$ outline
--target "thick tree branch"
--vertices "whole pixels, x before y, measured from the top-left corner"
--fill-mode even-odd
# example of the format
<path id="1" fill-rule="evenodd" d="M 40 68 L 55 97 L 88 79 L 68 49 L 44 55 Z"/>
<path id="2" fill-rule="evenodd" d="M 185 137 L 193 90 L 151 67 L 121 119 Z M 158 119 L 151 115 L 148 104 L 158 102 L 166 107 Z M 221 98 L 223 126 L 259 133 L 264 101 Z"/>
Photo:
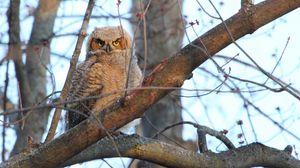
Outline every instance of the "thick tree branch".
<path id="1" fill-rule="evenodd" d="M 238 148 L 224 152 L 222 152 L 219 154 L 214 154 L 212 155 L 216 155 L 218 159 L 226 161 L 225 162 L 226 167 L 251 167 L 260 166 L 276 168 L 295 168 L 300 167 L 300 161 L 291 156 L 289 153 L 283 150 L 280 150 L 265 146 L 265 145 L 258 143 L 254 143 Z M 224 167 L 221 164 L 220 167 Z"/>
<path id="2" fill-rule="evenodd" d="M 181 86 L 190 73 L 209 58 L 209 56 L 213 55 L 231 43 L 231 38 L 223 25 L 226 24 L 235 40 L 255 30 L 273 20 L 295 9 L 300 6 L 300 0 L 268 0 L 250 8 L 252 14 L 250 18 L 243 10 L 238 13 L 209 31 L 199 38 L 194 41 L 172 57 L 164 61 L 155 68 L 153 72 L 144 81 L 144 86 L 175 87 Z M 138 90 L 134 92 L 134 96 L 130 96 L 126 101 L 124 106 L 112 111 L 105 111 L 101 112 L 96 115 L 97 119 L 92 116 L 56 139 L 42 146 L 28 155 L 16 160 L 2 164 L 1 167 L 20 167 L 24 168 L 31 167 L 55 167 L 63 163 L 100 139 L 106 136 L 106 132 L 100 127 L 98 122 L 101 121 L 103 126 L 109 130 L 116 130 L 132 120 L 141 116 L 143 112 L 172 90 L 156 89 L 151 90 L 147 89 L 145 90 Z M 259 164 L 264 164 L 264 157 Z M 202 51 L 205 47 L 206 51 Z"/>
<path id="3" fill-rule="evenodd" d="M 122 156 L 127 157 L 144 160 L 148 160 L 167 167 L 180 167 L 217 167 L 223 168 L 230 167 L 249 167 L 258 166 L 296 168 L 300 166 L 300 161 L 295 159 L 287 152 L 268 147 L 258 143 L 255 143 L 225 152 L 217 153 L 219 154 L 211 153 L 200 154 L 161 141 L 138 136 L 139 135 L 133 135 L 129 136 L 124 136 L 114 137 L 113 141 L 117 145 Z M 66 162 L 63 166 L 67 166 L 78 163 L 99 159 L 114 157 L 119 157 L 112 140 L 108 138 L 104 138 L 86 149 Z"/>
<path id="4" fill-rule="evenodd" d="M 127 157 L 145 160 L 149 160 L 156 163 L 169 167 L 194 167 L 205 164 L 205 160 L 201 158 L 199 161 L 199 156 L 202 156 L 192 151 L 190 151 L 158 140 L 141 137 L 137 135 L 131 135 L 129 136 L 124 136 L 114 137 L 114 139 L 106 138 L 102 139 L 68 161 L 62 166 L 66 166 L 87 161 L 98 159 L 114 157 L 119 157 L 118 153 L 115 148 L 114 143 L 116 144 L 122 156 Z"/>

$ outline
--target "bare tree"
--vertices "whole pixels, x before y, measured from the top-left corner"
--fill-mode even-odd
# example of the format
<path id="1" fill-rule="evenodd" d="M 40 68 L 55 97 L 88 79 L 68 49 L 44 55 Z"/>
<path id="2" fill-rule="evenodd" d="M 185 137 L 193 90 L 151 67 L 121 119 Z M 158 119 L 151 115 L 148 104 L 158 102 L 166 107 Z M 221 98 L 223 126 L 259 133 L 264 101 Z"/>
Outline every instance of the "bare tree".
<path id="1" fill-rule="evenodd" d="M 11 1 L 9 9 L 7 13 L 9 25 L 9 50 L 8 55 L 4 61 L 13 60 L 20 90 L 20 98 L 21 102 L 17 110 L 9 110 L 6 91 L 3 92 L 3 103 L 4 115 L 15 113 L 20 114 L 21 123 L 17 133 L 18 138 L 12 154 L 17 153 L 28 144 L 29 147 L 0 165 L 0 167 L 54 167 L 65 166 L 97 159 L 122 156 L 144 160 L 168 167 L 248 167 L 255 166 L 278 167 L 300 167 L 300 162 L 291 155 L 292 147 L 288 146 L 283 150 L 271 148 L 259 143 L 254 143 L 236 148 L 226 136 L 226 130 L 219 132 L 202 125 L 191 122 L 182 121 L 180 117 L 180 110 L 175 110 L 176 114 L 173 121 L 169 122 L 165 125 L 158 126 L 160 130 L 157 134 L 161 134 L 169 129 L 179 125 L 174 134 L 171 130 L 166 136 L 181 141 L 181 128 L 183 124 L 193 125 L 199 136 L 198 145 L 202 154 L 180 147 L 171 143 L 135 135 L 123 136 L 118 136 L 107 138 L 107 130 L 114 131 L 136 118 L 143 116 L 145 111 L 149 109 L 165 96 L 173 91 L 178 91 L 185 80 L 190 78 L 192 71 L 208 60 L 212 59 L 217 52 L 232 43 L 240 47 L 235 41 L 247 34 L 251 34 L 259 28 L 277 18 L 300 7 L 300 1 L 270 0 L 254 5 L 247 1 L 243 3 L 240 11 L 225 21 L 219 16 L 221 23 L 179 50 L 176 50 L 182 37 L 182 32 L 174 30 L 178 37 L 174 38 L 174 44 L 165 43 L 166 39 L 173 38 L 167 33 L 157 36 L 150 36 L 164 26 L 156 27 L 154 19 L 152 26 L 147 27 L 147 13 L 149 9 L 149 18 L 153 18 L 158 13 L 156 8 L 148 8 L 147 3 L 140 5 L 142 10 L 136 13 L 139 22 L 143 22 L 144 26 L 139 37 L 144 37 L 144 44 L 152 40 L 161 45 L 168 51 L 154 52 L 158 48 L 150 45 L 137 46 L 138 54 L 143 55 L 142 58 L 159 57 L 162 52 L 164 60 L 151 60 L 145 59 L 141 65 L 146 67 L 147 73 L 141 88 L 138 88 L 126 97 L 122 105 L 115 104 L 102 112 L 96 114 L 58 137 L 43 144 L 37 144 L 31 140 L 39 142 L 45 130 L 49 109 L 53 107 L 58 109 L 63 107 L 65 103 L 63 95 L 59 102 L 46 103 L 46 73 L 50 50 L 50 44 L 53 31 L 53 26 L 59 1 L 45 1 L 41 0 L 35 12 L 32 33 L 29 41 L 26 45 L 26 64 L 22 60 L 22 50 L 20 38 L 19 13 L 20 1 Z M 94 0 L 90 0 L 79 35 L 75 51 L 71 60 L 70 77 L 78 58 L 94 4 Z M 261 72 L 281 88 L 277 89 L 268 88 L 272 91 L 286 92 L 299 100 L 300 95 L 298 90 L 287 84 L 262 68 L 254 62 L 253 68 Z M 207 134 L 215 137 L 224 143 L 229 150 L 220 153 L 208 152 L 205 138 Z M 235 77 L 227 73 L 220 67 L 219 69 L 225 78 L 220 80 L 228 80 Z M 153 4 L 160 6 L 162 11 L 167 7 L 172 12 L 172 3 L 165 6 L 158 5 L 159 1 L 153 1 Z M 175 51 L 171 53 L 169 48 L 174 45 Z M 184 25 L 181 18 L 176 24 Z M 285 132 L 293 134 L 281 126 Z M 151 131 L 147 136 L 151 136 L 155 133 Z M 248 105 L 256 106 L 247 101 Z M 180 13 L 177 8 L 175 13 Z M 121 1 L 116 2 L 119 6 Z M 226 87 L 226 83 L 221 83 Z M 147 111 L 151 114 L 155 112 Z M 146 126 L 144 130 L 149 130 Z"/>
<path id="2" fill-rule="evenodd" d="M 145 75 L 150 73 L 152 69 L 164 59 L 165 59 L 171 54 L 177 52 L 180 48 L 182 42 L 184 31 L 184 27 L 185 23 L 182 19 L 180 6 L 182 6 L 182 2 L 165 0 L 156 0 L 152 1 L 133 1 L 133 7 L 132 11 L 139 16 L 132 15 L 132 20 L 139 23 L 135 33 L 135 39 L 136 49 L 135 54 L 139 56 L 140 67 L 144 70 Z M 175 123 L 182 122 L 182 118 L 181 111 L 182 111 L 180 99 L 180 91 L 176 90 L 166 96 L 146 111 L 142 119 L 142 132 L 145 137 L 154 137 L 158 130 L 162 130 L 166 127 Z M 192 142 L 184 142 L 182 135 L 183 128 L 182 124 L 165 131 L 162 136 L 159 136 L 159 139 L 175 144 L 173 141 L 184 146 L 191 145 L 195 149 Z M 144 167 L 145 165 L 139 166 Z"/>
<path id="3" fill-rule="evenodd" d="M 47 94 L 46 88 L 47 84 L 46 75 L 46 68 L 49 62 L 50 56 L 50 49 L 51 37 L 53 33 L 53 28 L 57 10 L 59 5 L 59 0 L 51 1 L 47 1 L 45 0 L 39 1 L 39 5 L 34 14 L 34 21 L 31 35 L 28 44 L 26 44 L 26 63 L 22 63 L 22 56 L 20 36 L 19 11 L 20 5 L 20 1 L 11 1 L 10 7 L 7 13 L 8 17 L 8 22 L 10 23 L 9 30 L 10 43 L 8 57 L 13 59 L 15 64 L 16 74 L 17 75 L 20 92 L 20 108 L 30 107 L 34 105 L 47 103 L 44 100 Z M 40 141 L 46 129 L 49 113 L 49 108 L 45 108 L 38 111 L 28 111 L 20 114 L 18 118 L 21 122 L 16 129 L 17 131 L 17 140 L 11 154 L 15 154 L 17 153 L 26 146 L 28 137 L 29 136 L 38 141 Z"/>
<path id="4" fill-rule="evenodd" d="M 174 53 L 178 51 L 182 42 L 184 28 L 183 27 L 184 23 L 181 19 L 181 13 L 178 7 L 177 1 L 155 1 L 146 1 L 142 4 L 138 1 L 134 1 L 134 6 L 133 13 L 141 14 L 145 12 L 145 15 L 140 17 L 132 16 L 134 21 L 140 21 L 140 23 L 135 36 L 136 40 L 136 53 L 140 59 L 140 64 L 141 68 L 146 70 L 145 75 L 149 74 L 154 67 L 167 57 L 169 53 Z M 167 97 L 162 99 L 154 106 L 149 109 L 149 112 L 145 112 L 145 116 L 143 119 L 143 134 L 147 137 L 152 137 L 157 131 L 162 129 L 171 124 L 182 121 L 181 114 L 181 110 L 179 97 L 168 95 Z M 182 128 L 179 127 L 171 129 L 166 132 L 166 136 L 177 139 L 177 138 L 181 139 Z M 175 95 L 179 95 L 179 91 L 175 91 Z"/>

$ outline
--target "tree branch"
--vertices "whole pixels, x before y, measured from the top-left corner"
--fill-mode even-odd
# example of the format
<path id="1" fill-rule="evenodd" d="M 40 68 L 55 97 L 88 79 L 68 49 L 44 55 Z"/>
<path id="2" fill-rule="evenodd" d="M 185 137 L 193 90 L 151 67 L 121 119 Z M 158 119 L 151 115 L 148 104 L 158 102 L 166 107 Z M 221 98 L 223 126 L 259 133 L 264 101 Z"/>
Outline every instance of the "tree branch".
<path id="1" fill-rule="evenodd" d="M 7 111 L 8 111 L 12 110 L 16 108 L 14 104 L 13 104 L 11 100 L 7 99 L 6 102 L 6 107 Z M 3 99 L 0 99 L 0 110 L 3 110 L 4 103 Z M 4 97 L 5 94 L 1 91 L 0 92 L 0 97 Z M 6 113 L 2 113 L 4 115 L 8 115 Z"/>
<path id="2" fill-rule="evenodd" d="M 64 84 L 61 94 L 59 98 L 59 101 L 62 102 L 66 99 L 67 94 L 68 94 L 71 81 L 73 74 L 76 68 L 76 64 L 77 64 L 84 38 L 85 38 L 88 25 L 91 15 L 95 1 L 94 0 L 90 0 L 84 16 L 84 18 L 80 31 L 79 35 L 72 58 L 70 61 L 70 66 L 65 83 Z M 60 108 L 56 108 L 56 109 L 53 116 L 49 131 L 46 138 L 45 142 L 48 142 L 54 138 L 55 133 L 61 114 L 62 109 Z"/>
<path id="3" fill-rule="evenodd" d="M 122 136 L 114 137 L 114 139 L 106 138 L 102 139 L 96 143 L 86 149 L 79 154 L 74 157 L 66 162 L 63 166 L 68 166 L 74 164 L 92 160 L 99 159 L 114 157 L 119 157 L 118 153 L 115 148 L 116 144 L 122 156 L 127 157 L 138 159 L 146 160 L 163 165 L 169 167 L 194 167 L 205 164 L 205 162 L 202 158 L 201 160 L 198 159 L 200 155 L 192 151 L 187 150 L 177 146 L 166 143 L 162 141 L 143 137 L 136 135 L 131 135 L 127 136 Z"/>
<path id="4" fill-rule="evenodd" d="M 258 143 L 255 143 L 225 152 L 217 153 L 210 153 L 200 154 L 158 140 L 141 137 L 137 135 L 132 135 L 128 136 L 124 136 L 114 137 L 113 142 L 112 139 L 104 138 L 86 149 L 66 162 L 61 166 L 67 166 L 92 160 L 115 157 L 120 157 L 115 148 L 117 144 L 120 153 L 124 157 L 128 157 L 137 159 L 146 160 L 168 167 L 216 167 L 224 168 L 229 167 L 247 167 L 258 166 L 295 168 L 300 166 L 300 161 L 294 158 L 287 152 L 268 147 Z"/>
<path id="5" fill-rule="evenodd" d="M 19 16 L 20 0 L 15 0 L 17 1 L 11 1 L 10 4 L 9 11 L 8 9 L 7 13 L 9 28 L 9 41 L 8 58 L 12 59 L 14 61 L 16 76 L 17 77 L 20 94 L 20 96 L 23 105 L 32 104 L 33 99 L 31 94 L 28 80 L 24 65 L 22 61 L 22 54 L 20 36 L 20 23 Z"/>
<path id="6" fill-rule="evenodd" d="M 273 20 L 295 9 L 300 6 L 300 0 L 267 0 L 250 8 L 252 14 L 250 17 L 242 10 L 238 13 L 209 31 L 199 38 L 195 40 L 173 56 L 159 64 L 149 76 L 144 81 L 143 86 L 176 87 L 181 86 L 192 71 L 208 59 L 212 55 L 224 48 L 232 42 L 231 38 L 223 25 L 226 24 L 235 40 L 255 30 Z M 156 89 L 151 90 L 148 89 L 144 90 L 136 90 L 133 95 L 129 96 L 125 102 L 124 106 L 112 111 L 104 111 L 96 114 L 97 119 L 92 116 L 56 139 L 42 146 L 28 155 L 16 160 L 2 164 L 0 167 L 20 167 L 24 168 L 31 167 L 55 167 L 61 164 L 97 141 L 106 136 L 106 132 L 99 125 L 98 121 L 100 120 L 103 126 L 109 130 L 116 130 L 132 120 L 141 116 L 143 112 L 172 90 Z M 262 161 L 256 165 L 263 164 L 265 157 L 256 158 Z M 208 50 L 203 52 L 204 47 Z M 261 149 L 261 154 L 265 151 Z"/>

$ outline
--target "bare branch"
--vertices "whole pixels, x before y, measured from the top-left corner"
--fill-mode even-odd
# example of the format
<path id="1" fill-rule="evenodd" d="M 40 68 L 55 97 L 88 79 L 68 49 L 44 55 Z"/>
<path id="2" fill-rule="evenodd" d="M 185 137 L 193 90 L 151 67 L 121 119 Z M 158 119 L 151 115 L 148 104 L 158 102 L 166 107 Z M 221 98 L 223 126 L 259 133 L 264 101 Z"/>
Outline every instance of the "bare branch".
<path id="1" fill-rule="evenodd" d="M 248 167 L 261 165 L 271 167 L 284 167 L 288 168 L 292 167 L 296 167 L 300 165 L 300 161 L 292 157 L 289 152 L 283 151 L 268 147 L 258 143 L 253 143 L 253 144 L 217 154 L 209 152 L 210 153 L 199 154 L 161 141 L 138 136 L 139 135 L 131 135 L 129 136 L 124 136 L 114 137 L 114 142 L 117 146 L 122 156 L 150 161 L 164 166 L 171 167 L 218 167 L 222 168 L 231 167 Z M 74 164 L 93 160 L 113 157 L 117 157 L 119 156 L 111 139 L 104 138 L 86 149 L 66 162 L 63 166 L 68 166 Z M 265 164 L 261 164 L 263 160 Z M 242 160 L 246 162 L 241 162 Z"/>
<path id="2" fill-rule="evenodd" d="M 4 91 L 2 99 L 3 99 L 3 110 L 6 111 L 7 109 L 7 104 L 8 100 L 7 96 L 7 92 L 9 81 L 9 75 L 8 77 L 9 71 L 9 59 L 7 62 L 6 69 L 4 85 Z M 6 124 L 3 125 L 2 136 L 2 161 L 3 161 L 7 160 L 5 159 L 6 149 L 5 142 L 6 144 Z M 7 118 L 6 114 L 5 116 L 4 114 L 3 120 L 4 124 L 6 122 Z"/>
<path id="3" fill-rule="evenodd" d="M 291 85 L 283 81 L 279 78 L 275 76 L 271 73 L 268 75 L 272 77 L 271 78 L 282 84 L 284 87 L 275 88 L 271 88 L 263 84 L 259 84 L 252 81 L 251 83 L 258 85 L 262 87 L 264 87 L 269 90 L 275 92 L 281 92 L 285 90 L 286 89 L 288 89 L 295 93 L 295 94 L 300 95 L 300 91 L 295 88 Z M 233 61 L 246 66 L 254 69 L 259 71 L 258 67 L 255 66 L 239 59 L 237 58 L 230 58 L 223 55 L 215 55 L 214 57 L 223 59 Z M 232 77 L 235 79 L 243 81 L 239 78 Z M 231 77 L 233 76 L 229 76 L 227 77 Z"/>
<path id="4" fill-rule="evenodd" d="M 77 64 L 84 38 L 85 38 L 89 21 L 95 2 L 94 0 L 90 0 L 87 8 L 85 14 L 84 18 L 80 31 L 79 35 L 72 58 L 70 62 L 70 67 L 68 71 L 67 77 L 62 90 L 59 100 L 59 102 L 63 102 L 65 99 L 68 93 L 72 77 L 74 72 L 76 68 L 76 64 Z M 62 109 L 60 108 L 56 108 L 47 137 L 46 138 L 45 142 L 48 142 L 54 138 L 55 133 L 61 114 Z"/>
<path id="5" fill-rule="evenodd" d="M 208 150 L 206 144 L 206 137 L 205 139 L 206 134 L 208 134 L 215 137 L 221 141 L 226 145 L 228 149 L 234 149 L 235 147 L 231 141 L 224 135 L 227 134 L 223 131 L 219 132 L 220 131 L 216 131 L 208 127 L 201 125 L 188 121 L 181 121 L 183 122 L 179 122 L 166 127 L 162 130 L 156 133 L 153 137 L 155 137 L 167 130 L 171 128 L 179 125 L 188 124 L 193 126 L 196 128 L 197 128 L 199 148 L 203 148 L 199 150 L 201 151 L 199 152 L 207 152 Z"/>

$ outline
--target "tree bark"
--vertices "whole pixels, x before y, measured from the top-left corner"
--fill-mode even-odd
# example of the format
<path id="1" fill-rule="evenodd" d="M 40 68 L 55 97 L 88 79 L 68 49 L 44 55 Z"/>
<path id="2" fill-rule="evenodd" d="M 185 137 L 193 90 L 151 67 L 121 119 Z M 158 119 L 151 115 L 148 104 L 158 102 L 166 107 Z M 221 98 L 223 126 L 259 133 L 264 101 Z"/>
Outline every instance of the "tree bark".
<path id="1" fill-rule="evenodd" d="M 216 154 L 208 152 L 203 154 L 201 154 L 173 145 L 157 140 L 136 136 L 138 135 L 132 135 L 128 136 L 124 136 L 116 137 L 112 140 L 108 138 L 105 138 L 99 141 L 66 162 L 63 166 L 68 166 L 74 164 L 98 159 L 114 157 L 118 157 L 119 155 L 114 146 L 119 146 L 119 151 L 122 156 L 126 157 L 150 160 L 155 163 L 169 167 L 176 167 L 180 168 L 185 167 L 192 167 L 196 168 L 211 167 L 217 168 L 248 167 L 258 166 L 275 167 L 281 168 L 282 167 L 289 168 L 293 167 L 295 168 L 300 166 L 300 161 L 292 157 L 290 154 L 283 150 L 274 149 L 258 143 L 254 143 L 228 151 L 224 151 L 220 153 Z"/>
<path id="2" fill-rule="evenodd" d="M 143 1 L 133 1 L 132 14 L 133 12 L 132 19 L 135 23 L 140 22 L 137 26 L 135 37 L 135 54 L 138 56 L 141 69 L 145 69 L 146 74 L 150 72 L 158 64 L 170 55 L 178 51 L 182 42 L 184 29 L 184 24 L 181 18 L 181 12 L 179 6 L 182 6 L 183 1 L 171 0 L 145 0 Z M 181 91 L 177 90 L 167 95 L 146 111 L 142 119 L 141 127 L 142 133 L 146 137 L 153 137 L 157 131 L 175 123 L 182 121 L 181 110 L 181 104 L 179 95 Z M 182 125 L 174 127 L 164 132 L 163 136 L 159 136 L 156 138 L 172 143 L 175 141 L 180 144 L 184 144 L 184 140 L 182 138 Z M 145 162 L 139 162 L 140 167 L 144 167 L 147 163 L 147 167 L 158 167 Z M 144 17 L 136 17 L 141 14 Z M 149 3 L 149 7 L 147 7 Z"/>
<path id="3" fill-rule="evenodd" d="M 159 63 L 168 56 L 178 51 L 183 38 L 183 24 L 180 16 L 181 12 L 179 8 L 176 0 L 152 0 L 145 16 L 144 25 L 142 19 L 137 30 L 135 40 L 135 51 L 139 58 L 139 63 L 142 69 L 146 67 L 146 73 L 150 71 Z M 150 137 L 154 135 L 157 131 L 162 129 L 171 124 L 182 121 L 181 112 L 180 100 L 178 96 L 179 91 L 174 91 L 174 97 L 170 94 L 146 111 L 142 121 L 143 136 Z M 182 127 L 178 127 L 171 129 L 164 134 L 170 138 L 181 139 L 182 135 Z M 142 5 L 140 1 L 133 1 L 133 13 L 141 13 L 140 7 L 145 8 L 150 1 L 146 0 Z M 134 20 L 138 20 L 136 16 L 132 14 Z M 145 55 L 149 56 L 145 61 Z M 145 48 L 145 39 L 147 45 Z M 146 33 L 146 37 L 142 36 Z"/>
<path id="4" fill-rule="evenodd" d="M 47 103 L 43 101 L 47 94 L 47 73 L 46 69 L 50 59 L 50 48 L 51 36 L 53 33 L 54 22 L 56 17 L 57 10 L 59 5 L 60 0 L 54 0 L 50 1 L 46 0 L 40 0 L 36 11 L 34 17 L 34 21 L 32 30 L 29 42 L 26 49 L 26 63 L 24 68 L 25 72 L 25 76 L 28 83 L 29 88 L 20 88 L 25 90 L 21 91 L 24 92 L 26 89 L 29 94 L 27 95 L 22 94 L 22 107 L 29 107 L 36 104 Z M 25 114 L 25 112 L 21 118 L 28 114 L 28 116 L 16 130 L 17 132 L 17 140 L 13 149 L 11 155 L 13 155 L 17 153 L 27 145 L 27 140 L 28 136 L 32 137 L 35 141 L 40 142 L 44 133 L 46 129 L 48 119 L 50 110 L 47 108 L 37 111 L 30 111 Z"/>

